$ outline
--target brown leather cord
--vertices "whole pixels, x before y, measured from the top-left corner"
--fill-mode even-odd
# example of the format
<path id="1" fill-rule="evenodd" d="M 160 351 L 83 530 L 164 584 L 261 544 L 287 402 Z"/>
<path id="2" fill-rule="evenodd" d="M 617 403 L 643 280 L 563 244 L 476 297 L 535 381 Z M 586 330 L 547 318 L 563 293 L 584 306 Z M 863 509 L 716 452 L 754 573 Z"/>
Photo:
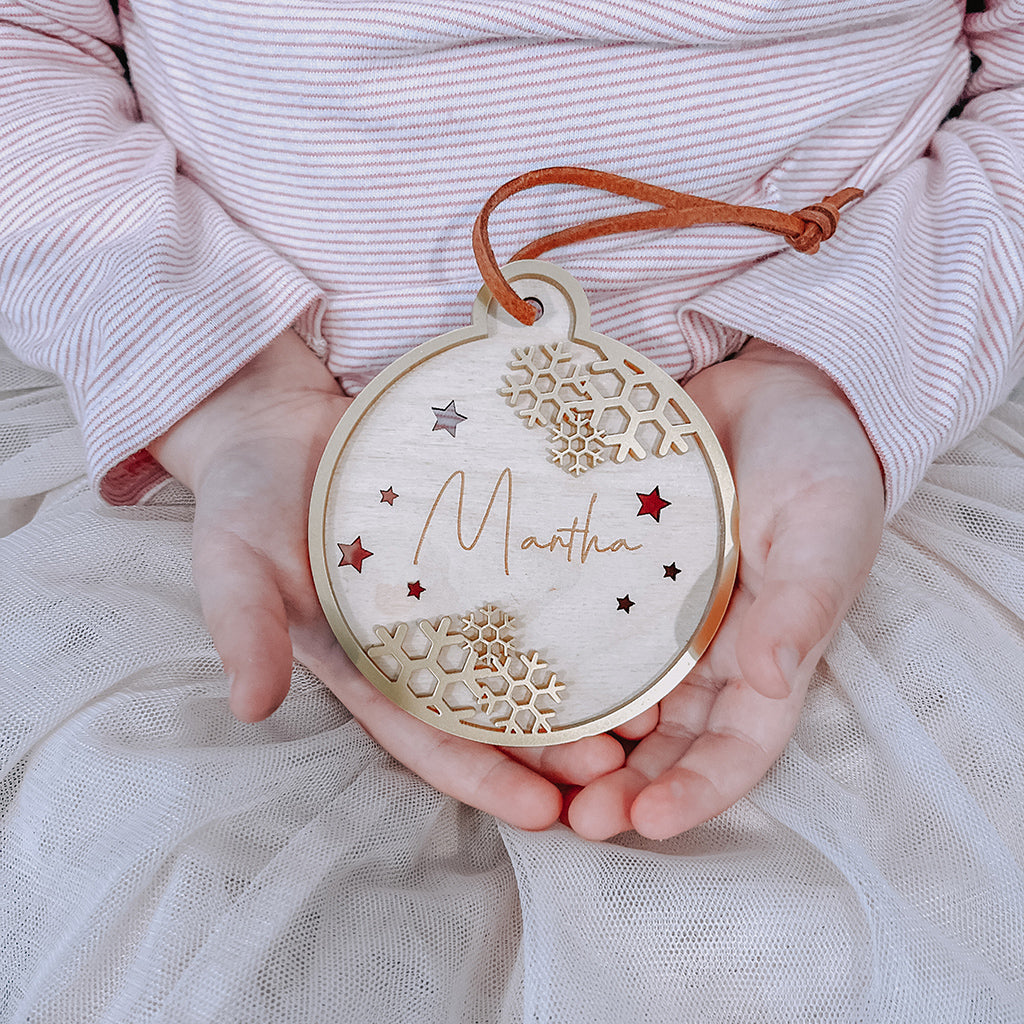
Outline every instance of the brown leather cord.
<path id="1" fill-rule="evenodd" d="M 549 167 L 528 172 L 506 183 L 493 193 L 481 209 L 473 228 L 473 248 L 484 283 L 508 313 L 524 324 L 532 324 L 537 314 L 534 305 L 517 296 L 501 273 L 488 236 L 488 224 L 491 213 L 504 200 L 521 191 L 542 185 L 559 184 L 580 185 L 651 203 L 658 208 L 623 214 L 582 223 L 545 236 L 523 247 L 512 257 L 512 261 L 534 258 L 554 248 L 589 239 L 618 233 L 688 227 L 698 224 L 734 224 L 752 227 L 781 235 L 796 250 L 803 253 L 815 253 L 820 243 L 831 237 L 838 223 L 840 207 L 864 194 L 860 188 L 848 188 L 791 214 L 758 207 L 735 205 L 683 193 L 605 172 L 575 167 Z"/>

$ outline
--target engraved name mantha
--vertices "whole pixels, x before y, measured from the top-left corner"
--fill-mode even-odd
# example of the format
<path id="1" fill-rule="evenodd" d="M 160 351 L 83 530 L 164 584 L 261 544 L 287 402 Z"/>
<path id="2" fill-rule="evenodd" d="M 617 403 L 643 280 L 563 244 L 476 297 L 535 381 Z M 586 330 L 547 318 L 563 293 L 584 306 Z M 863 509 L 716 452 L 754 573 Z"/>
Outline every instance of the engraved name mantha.
<path id="1" fill-rule="evenodd" d="M 429 551 L 432 545 L 450 546 L 454 543 L 467 552 L 480 550 L 481 557 L 493 559 L 507 577 L 510 573 L 510 551 L 542 551 L 565 558 L 566 562 L 583 566 L 594 556 L 637 552 L 644 546 L 641 542 L 624 537 L 602 536 L 599 530 L 599 501 L 597 492 L 592 492 L 584 508 L 566 513 L 566 525 L 526 532 L 513 530 L 512 526 L 517 507 L 518 486 L 512 470 L 506 466 L 499 474 L 491 489 L 488 502 L 477 523 L 468 515 L 465 508 L 467 489 L 473 490 L 481 485 L 479 475 L 470 481 L 465 470 L 457 469 L 441 484 L 424 520 L 413 561 L 416 565 Z M 486 493 L 486 482 L 479 493 Z"/>

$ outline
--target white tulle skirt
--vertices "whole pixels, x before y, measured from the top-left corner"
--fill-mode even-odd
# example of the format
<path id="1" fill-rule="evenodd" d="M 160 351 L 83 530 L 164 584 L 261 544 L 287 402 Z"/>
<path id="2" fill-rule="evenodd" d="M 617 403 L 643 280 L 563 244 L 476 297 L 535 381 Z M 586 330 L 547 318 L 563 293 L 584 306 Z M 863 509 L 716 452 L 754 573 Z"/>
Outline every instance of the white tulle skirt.
<path id="1" fill-rule="evenodd" d="M 1024 1022 L 1024 389 L 938 464 L 888 529 L 870 582 L 821 664 L 799 728 L 785 755 L 749 798 L 707 825 L 662 844 L 628 834 L 604 844 L 585 843 L 560 826 L 541 834 L 521 834 L 434 792 L 379 749 L 312 675 L 299 667 L 283 710 L 261 725 L 240 725 L 228 714 L 226 685 L 190 586 L 190 496 L 168 488 L 158 504 L 121 510 L 102 506 L 83 480 L 79 439 L 59 384 L 0 357 L 0 812 L 0 1021 L 40 1024 L 211 1024 L 533 1022 L 720 1024 Z"/>

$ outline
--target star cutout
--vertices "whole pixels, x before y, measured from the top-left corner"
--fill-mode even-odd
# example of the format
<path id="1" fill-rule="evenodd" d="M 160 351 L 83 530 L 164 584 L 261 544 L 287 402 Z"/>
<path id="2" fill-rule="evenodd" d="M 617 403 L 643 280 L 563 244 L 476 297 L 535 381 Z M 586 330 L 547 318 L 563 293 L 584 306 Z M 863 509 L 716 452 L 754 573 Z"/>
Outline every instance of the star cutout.
<path id="1" fill-rule="evenodd" d="M 342 559 L 339 563 L 339 567 L 348 565 L 356 569 L 356 571 L 361 573 L 362 565 L 363 561 L 374 553 L 362 547 L 361 537 L 357 537 L 352 543 L 348 544 L 337 543 L 343 555 Z"/>
<path id="2" fill-rule="evenodd" d="M 624 611 L 628 614 L 631 608 L 636 602 L 631 601 L 628 594 L 623 597 L 617 599 L 618 609 Z"/>
<path id="3" fill-rule="evenodd" d="M 444 408 L 431 407 L 437 421 L 431 430 L 445 430 L 455 438 L 458 425 L 468 417 L 458 414 L 454 399 Z"/>
<path id="4" fill-rule="evenodd" d="M 680 571 L 674 562 L 672 564 L 663 566 L 664 572 L 664 578 L 668 578 L 674 581 Z"/>
<path id="5" fill-rule="evenodd" d="M 656 522 L 660 522 L 660 517 L 661 511 L 672 503 L 665 500 L 660 496 L 659 486 L 656 486 L 653 491 L 647 494 L 636 492 L 638 498 L 641 504 L 636 516 L 647 515 L 652 516 Z"/>
<path id="6" fill-rule="evenodd" d="M 386 490 L 380 490 L 381 498 L 381 503 L 386 503 L 393 506 L 395 499 L 400 496 L 390 487 Z"/>
<path id="7" fill-rule="evenodd" d="M 407 583 L 408 589 L 408 596 L 413 597 L 419 600 L 421 596 L 425 591 L 425 589 L 418 581 Z"/>

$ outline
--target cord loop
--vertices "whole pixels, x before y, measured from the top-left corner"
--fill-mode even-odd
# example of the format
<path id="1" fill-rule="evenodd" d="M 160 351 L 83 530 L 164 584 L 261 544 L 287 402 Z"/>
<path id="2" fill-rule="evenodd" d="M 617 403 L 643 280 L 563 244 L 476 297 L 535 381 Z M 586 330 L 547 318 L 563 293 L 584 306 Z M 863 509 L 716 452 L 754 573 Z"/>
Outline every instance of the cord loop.
<path id="1" fill-rule="evenodd" d="M 558 184 L 580 185 L 647 202 L 655 207 L 582 223 L 545 236 L 523 247 L 513 256 L 513 260 L 535 258 L 551 249 L 588 239 L 617 233 L 687 227 L 697 224 L 740 224 L 781 235 L 798 252 L 809 254 L 817 252 L 820 243 L 832 237 L 838 224 L 840 207 L 864 194 L 860 188 L 848 188 L 791 214 L 765 208 L 735 205 L 683 193 L 605 172 L 575 167 L 550 167 L 528 172 L 504 184 L 491 195 L 481 209 L 473 228 L 473 248 L 482 278 L 494 297 L 512 317 L 527 325 L 532 324 L 536 316 L 536 309 L 513 291 L 501 273 L 488 236 L 488 224 L 491 213 L 503 201 L 518 192 L 541 185 Z"/>

